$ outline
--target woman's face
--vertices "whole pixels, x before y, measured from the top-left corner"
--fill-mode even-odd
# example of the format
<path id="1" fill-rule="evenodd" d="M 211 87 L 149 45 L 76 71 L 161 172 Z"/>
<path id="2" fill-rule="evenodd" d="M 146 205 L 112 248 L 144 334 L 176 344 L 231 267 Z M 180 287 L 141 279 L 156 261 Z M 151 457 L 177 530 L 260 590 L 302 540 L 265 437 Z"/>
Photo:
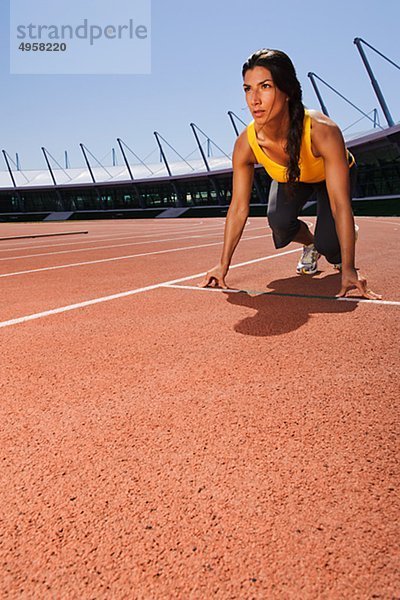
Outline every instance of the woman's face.
<path id="1" fill-rule="evenodd" d="M 280 115 L 286 110 L 288 105 L 287 100 L 288 96 L 283 92 L 274 84 L 271 73 L 266 67 L 257 66 L 252 69 L 249 69 L 245 74 L 243 86 L 245 93 L 247 104 L 255 121 L 260 124 L 265 124 L 269 121 Z"/>

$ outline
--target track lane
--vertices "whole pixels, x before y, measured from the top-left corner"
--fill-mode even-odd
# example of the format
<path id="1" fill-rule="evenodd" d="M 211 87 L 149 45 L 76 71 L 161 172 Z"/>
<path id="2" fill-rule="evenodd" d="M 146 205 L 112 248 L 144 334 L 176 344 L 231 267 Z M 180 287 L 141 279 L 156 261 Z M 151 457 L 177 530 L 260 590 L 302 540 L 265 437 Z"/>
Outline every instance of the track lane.
<path id="1" fill-rule="evenodd" d="M 6 260 L 3 264 L 3 271 L 0 275 L 0 278 L 6 278 L 14 276 L 21 276 L 31 274 L 42 271 L 48 271 L 67 268 L 72 268 L 102 263 L 134 259 L 146 256 L 166 254 L 183 251 L 221 245 L 224 243 L 218 235 L 220 239 L 209 241 L 197 238 L 186 240 L 169 239 L 164 248 L 153 250 L 149 248 L 136 248 L 133 254 L 121 254 L 121 251 L 112 247 L 109 252 L 105 253 L 101 250 L 99 257 L 96 249 L 90 249 L 89 254 L 84 257 L 74 257 L 76 262 L 66 262 L 67 256 L 63 255 L 63 262 L 54 263 L 52 255 L 44 257 L 40 256 L 28 257 L 35 259 L 35 264 L 29 268 L 16 271 L 11 269 L 16 268 L 12 260 L 8 265 Z M 244 241 L 264 238 L 271 235 L 266 233 L 258 235 L 251 235 L 241 238 Z"/>
<path id="2" fill-rule="evenodd" d="M 224 597 L 336 597 L 397 596 L 396 553 L 399 532 L 394 491 L 399 482 L 396 467 L 396 431 L 399 321 L 383 307 L 373 310 L 345 310 L 337 303 L 334 311 L 321 310 L 322 301 L 258 297 L 244 300 L 236 295 L 193 293 L 163 288 L 132 299 L 120 299 L 111 305 L 98 305 L 85 311 L 4 330 L 1 335 L 10 356 L 0 366 L 0 378 L 4 386 L 0 409 L 4 483 L 0 488 L 1 505 L 5 507 L 2 550 L 7 568 L 2 589 L 33 589 L 37 596 L 75 596 L 122 597 L 134 589 L 139 597 L 163 598 L 171 595 L 209 597 L 218 593 Z M 231 277 L 251 278 L 253 267 L 231 271 Z M 294 255 L 278 266 L 282 275 L 291 269 Z"/>
<path id="3" fill-rule="evenodd" d="M 185 233 L 192 232 L 201 233 L 207 231 L 221 231 L 221 225 L 211 223 L 210 225 L 204 224 L 197 225 L 193 224 L 189 226 L 183 227 L 173 226 L 161 228 L 157 230 L 152 230 L 149 228 L 138 230 L 132 226 L 123 230 L 119 230 L 110 224 L 107 230 L 100 230 L 96 225 L 96 221 L 86 226 L 89 231 L 88 238 L 77 241 L 70 241 L 68 242 L 63 240 L 58 243 L 47 243 L 39 237 L 37 240 L 32 239 L 30 244 L 26 247 L 26 241 L 18 240 L 0 243 L 0 253 L 10 252 L 17 248 L 47 248 L 61 246 L 72 246 L 82 244 L 82 246 L 89 243 L 109 240 L 150 239 L 162 233 L 175 234 L 179 235 Z"/>
<path id="4" fill-rule="evenodd" d="M 31 251 L 24 254 L 14 253 L 9 256 L 0 256 L 0 264 L 10 261 L 27 259 L 44 256 L 52 256 L 72 254 L 83 252 L 95 251 L 112 248 L 118 248 L 153 244 L 156 245 L 162 242 L 197 239 L 220 238 L 224 233 L 220 231 L 202 231 L 197 231 L 185 234 L 174 234 L 173 237 L 165 237 L 173 234 L 166 234 L 156 237 L 152 236 L 151 239 L 136 241 L 132 241 L 121 243 L 114 243 L 113 239 L 109 241 L 92 241 L 89 246 L 82 244 L 80 248 L 71 248 L 64 250 L 55 249 L 51 251 L 43 251 L 42 249 L 34 249 L 24 248 Z M 266 226 L 253 227 L 244 228 L 247 234 L 258 231 L 259 232 L 266 231 Z M 132 239 L 130 238 L 118 238 L 121 239 Z M 31 252 L 37 250 L 35 253 Z"/>
<path id="5" fill-rule="evenodd" d="M 200 269 L 207 270 L 218 261 L 221 245 L 175 253 L 175 259 L 171 263 L 171 256 L 162 254 L 64 269 L 26 274 L 20 276 L 0 279 L 3 293 L 0 303 L 0 309 L 3 320 L 42 311 L 56 307 L 152 284 L 156 281 L 160 281 L 177 278 L 184 272 L 195 272 Z M 385 227 L 385 241 L 382 240 L 382 231 L 373 223 L 365 227 L 365 221 L 360 221 L 360 237 L 357 247 L 357 254 L 360 258 L 361 271 L 367 274 L 370 287 L 383 294 L 385 300 L 400 300 L 399 291 L 397 265 L 391 260 L 399 251 L 398 235 L 388 235 Z M 240 273 L 232 271 L 228 274 L 228 285 L 253 289 L 262 289 L 262 282 L 267 283 L 276 280 L 282 280 L 279 287 L 284 287 L 287 293 L 300 293 L 314 295 L 320 293 L 312 280 L 295 276 L 294 272 L 297 258 L 288 258 L 274 265 L 256 265 Z M 248 241 L 238 245 L 234 261 L 239 262 L 274 252 L 270 238 Z M 322 293 L 328 295 L 336 294 L 340 285 L 340 279 L 325 261 L 321 259 L 321 268 L 329 277 L 326 282 L 331 282 Z M 252 227 L 258 223 L 252 219 Z"/>
<path id="6" fill-rule="evenodd" d="M 206 271 L 217 262 L 222 246 L 222 241 L 202 248 L 192 248 L 182 251 L 151 255 L 112 262 L 98 263 L 69 268 L 31 273 L 10 277 L 0 278 L 3 294 L 0 303 L 1 321 L 57 307 L 153 284 L 178 278 L 186 274 Z M 268 233 L 264 237 L 243 241 L 235 257 L 235 262 L 241 262 L 260 256 L 276 253 Z"/>

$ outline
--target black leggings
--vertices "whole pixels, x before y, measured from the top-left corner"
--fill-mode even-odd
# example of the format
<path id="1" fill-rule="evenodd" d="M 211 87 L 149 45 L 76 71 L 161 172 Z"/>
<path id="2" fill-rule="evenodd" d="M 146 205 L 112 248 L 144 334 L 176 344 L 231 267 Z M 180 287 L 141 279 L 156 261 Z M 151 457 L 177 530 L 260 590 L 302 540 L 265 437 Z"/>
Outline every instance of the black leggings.
<path id="1" fill-rule="evenodd" d="M 314 236 L 315 246 L 319 253 L 325 256 L 329 263 L 336 264 L 341 262 L 340 246 L 332 213 L 325 181 L 317 183 L 295 183 L 293 197 L 288 195 L 288 184 L 272 181 L 269 196 L 267 215 L 269 224 L 272 230 L 274 243 L 276 248 L 283 248 L 291 242 L 298 232 L 301 226 L 301 222 L 298 218 L 303 207 L 310 198 L 315 194 L 317 205 L 317 217 Z M 356 164 L 350 168 L 350 185 L 352 197 L 356 184 Z"/>

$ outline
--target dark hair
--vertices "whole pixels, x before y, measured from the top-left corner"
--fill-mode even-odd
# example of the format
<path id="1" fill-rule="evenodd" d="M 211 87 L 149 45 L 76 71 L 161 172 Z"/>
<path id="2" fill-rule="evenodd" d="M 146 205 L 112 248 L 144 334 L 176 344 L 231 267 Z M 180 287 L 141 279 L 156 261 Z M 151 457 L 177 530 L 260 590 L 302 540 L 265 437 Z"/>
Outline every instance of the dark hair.
<path id="1" fill-rule="evenodd" d="M 293 64 L 290 58 L 283 52 L 279 50 L 269 49 L 263 48 L 252 54 L 243 65 L 242 70 L 243 79 L 248 70 L 252 69 L 257 66 L 267 68 L 271 73 L 274 82 L 277 87 L 288 96 L 289 102 L 289 110 L 290 124 L 286 148 L 285 149 L 289 156 L 289 163 L 287 169 L 287 181 L 293 183 L 299 180 L 300 174 L 299 162 L 302 137 L 303 132 L 304 106 L 302 102 L 302 91 L 300 83 L 297 78 L 296 72 Z"/>

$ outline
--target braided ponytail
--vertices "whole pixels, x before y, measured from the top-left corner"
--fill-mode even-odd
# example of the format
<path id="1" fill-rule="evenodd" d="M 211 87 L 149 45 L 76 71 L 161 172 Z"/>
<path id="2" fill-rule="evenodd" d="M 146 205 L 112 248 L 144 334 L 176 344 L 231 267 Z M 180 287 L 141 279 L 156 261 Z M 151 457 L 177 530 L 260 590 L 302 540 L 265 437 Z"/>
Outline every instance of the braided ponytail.
<path id="1" fill-rule="evenodd" d="M 304 112 L 304 106 L 302 102 L 302 90 L 299 82 L 291 59 L 282 51 L 263 48 L 251 55 L 244 64 L 242 68 L 242 74 L 243 78 L 248 70 L 258 66 L 266 68 L 270 71 L 274 82 L 277 87 L 288 96 L 290 125 L 285 149 L 289 157 L 289 163 L 286 171 L 287 181 L 292 184 L 299 180 L 300 176 L 300 172 L 299 161 L 303 130 Z"/>
<path id="2" fill-rule="evenodd" d="M 288 134 L 286 150 L 289 156 L 289 163 L 287 169 L 287 179 L 289 183 L 293 183 L 299 180 L 300 176 L 300 169 L 299 164 L 301 144 L 303 131 L 304 111 L 304 107 L 301 100 L 289 99 L 289 106 L 290 126 Z"/>

